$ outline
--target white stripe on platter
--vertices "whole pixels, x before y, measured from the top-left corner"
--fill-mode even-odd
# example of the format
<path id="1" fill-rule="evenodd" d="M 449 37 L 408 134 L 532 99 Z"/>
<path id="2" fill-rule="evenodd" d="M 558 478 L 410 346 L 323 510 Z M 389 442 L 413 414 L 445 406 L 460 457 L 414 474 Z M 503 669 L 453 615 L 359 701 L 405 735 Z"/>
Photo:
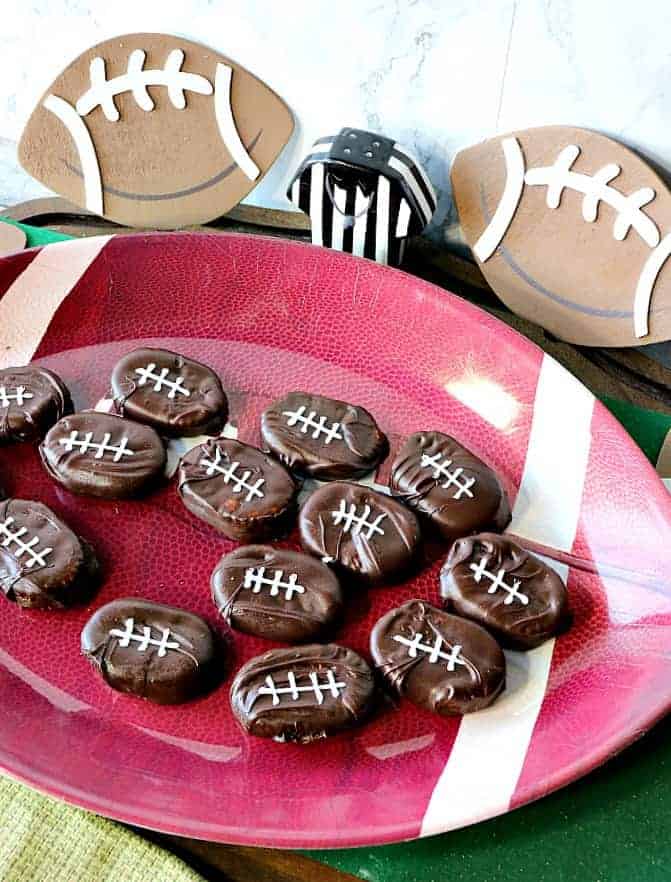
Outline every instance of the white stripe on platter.
<path id="1" fill-rule="evenodd" d="M 311 238 L 312 244 L 319 245 L 323 245 L 323 234 L 322 211 L 324 192 L 324 165 L 321 163 L 315 163 L 310 168 L 311 179 L 310 182 L 310 204 L 309 211 L 311 222 Z"/>
<path id="2" fill-rule="evenodd" d="M 506 652 L 508 675 L 506 694 L 491 707 L 462 719 L 454 745 L 433 792 L 422 823 L 420 835 L 426 836 L 473 823 L 506 811 L 515 792 L 547 686 L 554 646 L 553 640 L 528 653 Z M 539 376 L 526 461 L 509 531 L 569 552 L 576 533 L 591 442 L 591 423 L 594 400 L 592 394 L 554 360 L 545 355 Z M 547 561 L 566 579 L 567 571 L 564 566 Z"/>
<path id="3" fill-rule="evenodd" d="M 0 301 L 0 368 L 27 364 L 34 356 L 57 310 L 85 272 L 112 237 L 103 236 L 46 245 L 10 286 Z"/>

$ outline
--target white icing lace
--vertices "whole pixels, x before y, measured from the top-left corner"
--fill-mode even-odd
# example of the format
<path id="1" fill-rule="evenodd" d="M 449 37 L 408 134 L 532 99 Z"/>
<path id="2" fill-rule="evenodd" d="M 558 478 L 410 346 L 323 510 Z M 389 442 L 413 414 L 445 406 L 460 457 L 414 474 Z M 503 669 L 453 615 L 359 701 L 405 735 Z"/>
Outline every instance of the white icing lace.
<path id="1" fill-rule="evenodd" d="M 135 373 L 141 377 L 137 384 L 138 386 L 143 387 L 149 382 L 153 383 L 153 391 L 160 392 L 165 388 L 169 390 L 167 397 L 174 400 L 176 394 L 180 394 L 186 397 L 190 397 L 190 391 L 183 386 L 184 379 L 180 374 L 174 381 L 169 378 L 169 369 L 165 367 L 161 369 L 160 373 L 156 373 L 156 363 L 149 363 L 144 367 L 135 369 Z"/>
<path id="2" fill-rule="evenodd" d="M 433 468 L 432 477 L 437 480 L 441 478 L 447 479 L 439 485 L 444 489 L 451 487 L 456 488 L 452 498 L 459 500 L 463 496 L 473 499 L 474 495 L 470 488 L 475 484 L 476 480 L 474 477 L 462 477 L 464 469 L 460 467 L 455 468 L 453 472 L 448 468 L 452 465 L 453 461 L 447 458 L 443 459 L 443 454 L 437 453 L 434 455 L 422 454 L 420 465 L 425 468 Z"/>
<path id="3" fill-rule="evenodd" d="M 284 581 L 284 570 L 273 570 L 273 577 L 266 577 L 266 567 L 259 567 L 257 568 L 247 568 L 244 575 L 244 588 L 252 590 L 252 593 L 260 593 L 265 585 L 270 588 L 269 592 L 270 596 L 278 596 L 280 589 L 285 589 L 284 600 L 291 600 L 294 593 L 305 594 L 305 587 L 297 583 L 298 576 L 295 572 L 289 575 L 287 581 Z"/>
<path id="4" fill-rule="evenodd" d="M 432 664 L 437 663 L 439 659 L 446 661 L 446 669 L 450 672 L 454 671 L 457 664 L 468 666 L 461 654 L 462 645 L 455 644 L 449 652 L 442 651 L 442 647 L 445 641 L 440 634 L 436 634 L 433 645 L 423 642 L 424 636 L 421 632 L 416 632 L 411 639 L 399 634 L 393 636 L 393 640 L 407 647 L 407 655 L 415 659 L 420 651 L 428 656 L 427 661 Z"/>
<path id="5" fill-rule="evenodd" d="M 98 460 L 103 458 L 106 453 L 113 453 L 113 462 L 118 462 L 125 456 L 132 456 L 136 453 L 128 447 L 128 438 L 124 436 L 119 444 L 110 444 L 112 434 L 108 432 L 104 434 L 102 441 L 98 442 L 93 441 L 94 432 L 81 433 L 73 430 L 68 438 L 59 438 L 59 444 L 65 447 L 66 452 L 72 452 L 76 447 L 82 454 L 91 451 L 95 451 L 94 459 Z M 83 438 L 78 437 L 83 433 Z"/>
<path id="6" fill-rule="evenodd" d="M 285 411 L 281 413 L 288 417 L 287 424 L 290 428 L 298 424 L 301 433 L 306 434 L 312 428 L 311 438 L 316 439 L 323 435 L 325 445 L 330 444 L 334 439 L 343 440 L 343 436 L 340 431 L 340 422 L 333 422 L 330 426 L 326 425 L 327 421 L 327 416 L 319 416 L 317 419 L 317 413 L 313 410 L 306 414 L 307 407 L 303 405 L 294 411 Z"/>
<path id="7" fill-rule="evenodd" d="M 22 406 L 26 400 L 31 399 L 35 396 L 23 386 L 18 386 L 12 391 L 7 391 L 7 389 L 4 385 L 0 387 L 0 407 L 4 408 L 8 408 L 12 403 L 16 403 L 18 406 Z"/>
<path id="8" fill-rule="evenodd" d="M 2 546 L 9 549 L 18 560 L 27 554 L 26 568 L 31 568 L 36 565 L 41 566 L 47 566 L 46 557 L 53 552 L 53 548 L 49 547 L 38 549 L 39 537 L 34 535 L 27 543 L 23 538 L 28 532 L 26 526 L 12 529 L 15 519 L 9 515 L 0 525 L 0 535 L 2 539 Z M 12 545 L 16 547 L 10 549 Z"/>
<path id="9" fill-rule="evenodd" d="M 151 626 L 145 626 L 138 632 L 134 632 L 135 625 L 133 616 L 124 620 L 124 629 L 113 629 L 109 630 L 109 636 L 118 638 L 118 645 L 124 649 L 134 643 L 134 648 L 139 652 L 144 652 L 150 647 L 157 647 L 157 656 L 160 658 L 165 656 L 168 650 L 181 650 L 180 643 L 170 639 L 172 635 L 168 627 L 157 629 L 160 633 L 160 638 L 156 639 L 151 636 Z"/>
<path id="10" fill-rule="evenodd" d="M 334 525 L 338 525 L 342 524 L 344 533 L 350 531 L 356 536 L 365 530 L 365 539 L 371 539 L 374 534 L 384 535 L 384 531 L 380 526 L 381 521 L 386 518 L 386 514 L 382 513 L 377 516 L 374 520 L 369 520 L 372 510 L 368 504 L 364 504 L 361 516 L 357 514 L 357 506 L 353 503 L 347 508 L 346 500 L 341 499 L 338 511 L 331 511 Z"/>
<path id="11" fill-rule="evenodd" d="M 207 478 L 217 474 L 224 478 L 225 484 L 230 485 L 233 493 L 240 493 L 244 490 L 248 491 L 244 501 L 251 501 L 253 497 L 264 498 L 264 493 L 261 489 L 265 482 L 263 477 L 258 478 L 252 485 L 249 480 L 253 471 L 248 469 L 239 474 L 240 463 L 235 461 L 226 466 L 221 465 L 223 460 L 219 448 L 215 446 L 215 460 L 210 460 L 204 457 L 199 461 L 199 465 L 205 467 Z"/>
<path id="12" fill-rule="evenodd" d="M 294 701 L 298 700 L 301 693 L 312 692 L 315 696 L 318 705 L 322 704 L 326 693 L 337 699 L 341 691 L 346 688 L 346 682 L 336 681 L 334 672 L 331 668 L 325 673 L 326 682 L 320 684 L 318 672 L 309 672 L 309 685 L 297 686 L 296 676 L 293 671 L 288 671 L 286 685 L 277 685 L 270 674 L 265 679 L 266 686 L 259 688 L 257 695 L 272 695 L 272 705 L 280 705 L 282 696 L 289 695 Z"/>
<path id="13" fill-rule="evenodd" d="M 513 579 L 513 585 L 506 584 L 504 580 L 506 574 L 504 569 L 502 568 L 495 574 L 486 570 L 486 557 L 483 556 L 478 564 L 470 563 L 470 569 L 473 573 L 473 578 L 478 584 L 483 577 L 492 583 L 488 590 L 487 594 L 495 594 L 500 587 L 508 593 L 503 604 L 508 605 L 512 604 L 514 600 L 518 600 L 522 605 L 526 605 L 530 602 L 528 596 L 519 591 L 521 580 Z"/>

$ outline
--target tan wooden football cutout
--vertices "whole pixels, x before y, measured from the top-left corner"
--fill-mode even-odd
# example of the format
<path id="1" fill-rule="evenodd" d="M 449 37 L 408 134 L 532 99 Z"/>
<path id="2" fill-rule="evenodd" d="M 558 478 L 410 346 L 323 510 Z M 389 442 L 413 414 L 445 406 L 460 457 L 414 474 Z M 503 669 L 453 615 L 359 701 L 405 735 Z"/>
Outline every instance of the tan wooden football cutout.
<path id="1" fill-rule="evenodd" d="M 264 176 L 292 134 L 294 123 L 290 109 L 267 85 L 228 58 L 195 42 L 169 35 L 139 33 L 108 40 L 89 49 L 72 62 L 43 95 L 27 123 L 19 145 L 19 159 L 25 170 L 55 192 L 99 215 L 128 226 L 170 228 L 202 223 L 217 218 L 237 204 Z"/>
<path id="2" fill-rule="evenodd" d="M 551 126 L 512 132 L 458 152 L 451 170 L 452 188 L 463 232 L 488 283 L 513 312 L 542 326 L 560 338 L 576 344 L 594 346 L 636 346 L 671 339 L 671 194 L 662 179 L 634 152 L 601 134 L 573 127 Z"/>

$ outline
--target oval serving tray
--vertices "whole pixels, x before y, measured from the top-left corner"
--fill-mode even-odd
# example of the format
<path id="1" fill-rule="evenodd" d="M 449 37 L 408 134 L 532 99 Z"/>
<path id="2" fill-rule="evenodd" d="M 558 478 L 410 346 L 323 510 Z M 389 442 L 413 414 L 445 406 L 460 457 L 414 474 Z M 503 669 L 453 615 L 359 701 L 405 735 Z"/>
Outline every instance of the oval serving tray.
<path id="1" fill-rule="evenodd" d="M 273 645 L 238 633 L 232 636 L 233 657 L 226 684 L 209 696 L 181 707 L 158 707 L 122 696 L 105 687 L 79 653 L 79 632 L 91 609 L 116 597 L 134 595 L 185 606 L 219 627 L 209 595 L 208 576 L 221 554 L 234 546 L 185 511 L 172 483 L 140 502 L 111 502 L 73 497 L 46 477 L 33 446 L 4 448 L 0 462 L 0 482 L 10 494 L 42 500 L 93 543 L 103 559 L 106 581 L 90 608 L 58 613 L 27 612 L 4 600 L 0 606 L 0 765 L 9 773 L 57 797 L 123 821 L 189 836 L 265 846 L 327 847 L 383 843 L 436 833 L 505 812 L 582 776 L 637 737 L 667 710 L 671 701 L 671 499 L 643 456 L 620 426 L 571 375 L 518 334 L 464 301 L 404 273 L 326 249 L 258 237 L 185 234 L 143 234 L 60 243 L 0 260 L 0 361 L 6 365 L 34 360 L 61 373 L 81 409 L 108 396 L 110 369 L 122 353 L 139 344 L 167 346 L 213 365 L 230 391 L 231 416 L 227 432 L 257 444 L 260 412 L 267 402 L 292 388 L 303 388 L 362 404 L 373 412 L 395 447 L 403 435 L 426 427 L 450 432 L 501 474 L 514 506 L 511 531 L 550 548 L 578 566 L 555 565 L 567 577 L 575 620 L 572 631 L 528 654 L 508 653 L 509 679 L 505 696 L 488 710 L 461 719 L 441 720 L 408 704 L 387 705 L 366 727 L 304 748 L 247 738 L 231 718 L 227 686 L 241 662 Z M 438 559 L 409 583 L 353 598 L 338 640 L 367 655 L 370 626 L 385 610 L 413 596 L 437 600 Z M 384 486 L 388 475 L 387 463 L 371 480 Z M 171 443 L 172 464 L 186 447 L 179 441 Z"/>

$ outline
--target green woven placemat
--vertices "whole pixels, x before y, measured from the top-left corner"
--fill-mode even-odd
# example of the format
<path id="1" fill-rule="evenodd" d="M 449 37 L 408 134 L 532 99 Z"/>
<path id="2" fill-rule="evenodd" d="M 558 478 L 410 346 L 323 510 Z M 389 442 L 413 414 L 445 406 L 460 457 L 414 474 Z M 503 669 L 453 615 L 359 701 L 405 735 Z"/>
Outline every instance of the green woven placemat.
<path id="1" fill-rule="evenodd" d="M 17 782 L 4 778 L 0 782 L 0 879 L 4 882 L 163 882 L 203 882 L 202 877 L 171 854 L 119 825 L 82 810 L 68 807 L 54 800 L 43 797 Z"/>
<path id="2" fill-rule="evenodd" d="M 331 851 L 311 851 L 303 853 L 371 882 L 443 882 L 454 878 L 462 882 L 654 882 L 667 882 L 671 877 L 671 845 L 667 842 L 671 821 L 671 719 L 660 724 L 641 741 L 601 769 L 541 801 L 491 821 L 426 840 L 392 846 Z M 184 864 L 121 826 L 47 799 L 15 783 L 0 779 L 0 879 L 4 882 L 99 882 L 109 879 L 120 882 L 199 879 Z M 628 430 L 653 463 L 671 424 L 671 418 L 609 399 L 604 402 Z M 24 225 L 31 246 L 69 237 Z"/>

